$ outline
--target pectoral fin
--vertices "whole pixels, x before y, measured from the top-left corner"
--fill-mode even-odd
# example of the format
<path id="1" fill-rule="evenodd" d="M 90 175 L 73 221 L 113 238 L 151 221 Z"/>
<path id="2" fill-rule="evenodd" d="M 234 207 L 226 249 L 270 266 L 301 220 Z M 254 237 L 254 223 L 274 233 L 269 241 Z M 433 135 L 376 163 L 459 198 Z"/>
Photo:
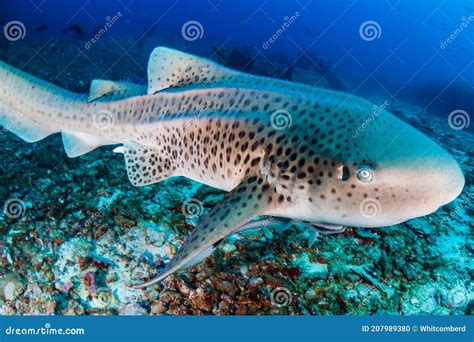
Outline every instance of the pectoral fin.
<path id="1" fill-rule="evenodd" d="M 143 186 L 156 183 L 173 175 L 172 159 L 162 154 L 160 148 L 145 146 L 136 143 L 130 142 L 123 145 L 121 150 L 118 150 L 123 153 L 125 158 L 128 177 L 131 183 L 135 186 Z"/>
<path id="2" fill-rule="evenodd" d="M 141 288 L 152 285 L 162 280 L 176 272 L 191 266 L 207 257 L 209 253 L 222 239 L 238 230 L 242 226 L 257 216 L 262 214 L 273 201 L 271 198 L 272 191 L 266 183 L 262 175 L 248 177 L 225 197 L 199 224 L 192 232 L 170 262 L 158 276 L 146 283 L 134 286 L 136 288 Z"/>

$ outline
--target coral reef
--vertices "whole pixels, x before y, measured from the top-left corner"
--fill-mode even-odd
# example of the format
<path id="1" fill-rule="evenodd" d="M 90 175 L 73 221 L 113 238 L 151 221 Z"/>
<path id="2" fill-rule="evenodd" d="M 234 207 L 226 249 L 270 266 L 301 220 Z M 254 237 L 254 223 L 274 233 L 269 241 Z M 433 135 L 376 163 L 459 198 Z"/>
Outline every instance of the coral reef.
<path id="1" fill-rule="evenodd" d="M 129 284 L 152 276 L 168 262 L 199 219 L 222 198 L 222 192 L 181 178 L 172 179 L 147 187 L 135 188 L 128 182 L 122 156 L 111 153 L 111 148 L 102 148 L 76 159 L 66 158 L 59 136 L 55 135 L 35 144 L 28 144 L 2 129 L 0 133 L 0 203 L 13 199 L 22 200 L 19 215 L 0 215 L 0 315 L 26 314 L 101 315 L 215 314 L 219 315 L 242 314 L 269 315 L 273 314 L 356 315 L 382 313 L 412 315 L 418 314 L 453 315 L 472 314 L 473 190 L 473 136 L 466 131 L 453 131 L 448 127 L 447 118 L 434 117 L 419 108 L 400 103 L 391 103 L 390 110 L 429 135 L 453 154 L 460 163 L 466 175 L 466 187 L 460 198 L 431 215 L 394 226 L 377 229 L 349 228 L 339 234 L 324 235 L 289 223 L 285 230 L 268 227 L 241 232 L 225 239 L 213 254 L 203 262 L 182 273 L 171 276 L 161 284 L 144 290 L 131 289 Z M 104 44 L 85 55 L 77 54 L 75 41 L 33 42 L 15 44 L 0 52 L 0 59 L 59 85 L 77 91 L 86 92 L 91 78 L 104 77 L 120 79 L 146 76 L 136 62 L 109 65 L 111 49 L 106 49 Z M 184 207 L 191 199 L 194 206 L 191 212 Z M 143 56 L 135 58 L 145 67 L 146 61 Z M 67 66 L 60 74 L 57 70 L 59 65 Z M 46 62 L 35 54 L 39 50 Z"/>
<path id="2" fill-rule="evenodd" d="M 474 104 L 472 100 L 474 94 L 474 90 L 467 80 L 453 82 L 448 85 L 442 80 L 432 80 L 432 81 L 419 84 L 413 84 L 409 85 L 402 90 L 400 96 L 407 101 L 414 104 L 427 109 L 431 113 L 435 113 L 439 114 L 448 113 L 456 109 L 461 108 L 467 112 L 470 113 L 474 112 Z M 472 125 L 471 127 L 466 128 L 472 131 Z"/>

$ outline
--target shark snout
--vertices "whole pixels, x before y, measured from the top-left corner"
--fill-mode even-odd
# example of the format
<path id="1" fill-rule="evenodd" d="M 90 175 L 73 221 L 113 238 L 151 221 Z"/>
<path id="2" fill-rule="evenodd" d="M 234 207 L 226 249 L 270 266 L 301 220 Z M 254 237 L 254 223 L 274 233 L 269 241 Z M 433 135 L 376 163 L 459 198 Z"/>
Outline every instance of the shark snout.
<path id="1" fill-rule="evenodd" d="M 423 216 L 435 212 L 440 207 L 453 201 L 459 196 L 463 189 L 465 182 L 463 173 L 459 165 L 453 157 L 446 152 L 442 151 L 436 157 L 419 160 L 417 164 L 413 166 L 412 172 L 416 173 L 411 176 L 412 184 L 411 195 L 416 200 L 412 203 L 415 216 Z"/>
<path id="2" fill-rule="evenodd" d="M 403 222 L 410 219 L 427 215 L 437 211 L 440 207 L 449 203 L 456 199 L 462 191 L 465 183 L 464 175 L 459 165 L 453 157 L 439 146 L 432 144 L 429 149 L 425 149 L 424 153 L 406 154 L 384 170 L 381 168 L 376 175 L 375 181 L 388 186 L 381 190 L 382 194 L 380 198 L 382 211 L 385 215 L 383 224 Z"/>
<path id="3" fill-rule="evenodd" d="M 441 206 L 449 203 L 456 199 L 461 193 L 464 187 L 465 183 L 465 179 L 462 171 L 459 165 L 453 157 L 447 156 L 445 159 L 438 172 L 438 176 L 439 184 L 433 186 L 438 188 L 437 192 L 439 197 L 439 206 Z"/>

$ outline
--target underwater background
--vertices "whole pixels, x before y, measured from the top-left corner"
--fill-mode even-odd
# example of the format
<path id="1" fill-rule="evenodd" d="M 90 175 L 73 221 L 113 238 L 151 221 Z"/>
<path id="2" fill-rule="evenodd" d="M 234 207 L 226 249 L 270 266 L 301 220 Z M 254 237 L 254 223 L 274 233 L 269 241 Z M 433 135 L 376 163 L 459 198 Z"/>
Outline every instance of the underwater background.
<path id="1" fill-rule="evenodd" d="M 87 94 L 92 79 L 100 78 L 146 84 L 148 56 L 156 46 L 167 46 L 212 59 L 234 69 L 357 94 L 387 108 L 398 117 L 418 128 L 451 153 L 460 164 L 467 182 L 461 197 L 430 215 L 390 227 L 367 229 L 349 227 L 342 234 L 324 235 L 294 224 L 278 231 L 269 227 L 241 232 L 226 238 L 204 262 L 145 290 L 132 289 L 126 285 L 152 276 L 169 261 L 199 219 L 222 199 L 224 192 L 179 177 L 137 189 L 128 182 L 122 157 L 104 147 L 72 160 L 66 157 L 59 134 L 29 145 L 0 126 L 0 265 L 0 314 L 120 314 L 125 315 L 178 314 L 296 314 L 341 314 L 450 315 L 473 314 L 473 290 L 473 125 L 469 122 L 474 110 L 474 1 L 344 0 L 272 0 L 170 0 L 156 1 L 134 0 L 105 1 L 0 0 L 0 60 L 71 91 Z"/>

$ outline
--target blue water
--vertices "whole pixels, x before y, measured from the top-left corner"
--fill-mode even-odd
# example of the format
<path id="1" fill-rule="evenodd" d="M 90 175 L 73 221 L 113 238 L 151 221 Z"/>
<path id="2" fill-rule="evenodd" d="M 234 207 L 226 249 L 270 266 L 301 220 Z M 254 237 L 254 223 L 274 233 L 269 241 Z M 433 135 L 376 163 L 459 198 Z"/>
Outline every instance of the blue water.
<path id="1" fill-rule="evenodd" d="M 21 0 L 12 2 L 2 1 L 5 9 L 0 15 L 3 21 L 20 20 L 26 25 L 28 37 L 41 36 L 54 37 L 68 35 L 60 32 L 70 25 L 77 24 L 85 31 L 79 39 L 88 40 L 106 23 L 106 18 L 120 12 L 124 15 L 107 33 L 110 37 L 122 37 L 126 35 L 134 42 L 144 37 L 155 39 L 159 44 L 165 38 L 168 45 L 203 55 L 211 55 L 211 47 L 232 47 L 237 45 L 249 47 L 251 56 L 271 59 L 278 54 L 284 54 L 292 63 L 305 62 L 319 68 L 320 64 L 313 56 L 318 56 L 349 84 L 349 88 L 360 94 L 375 93 L 383 97 L 408 99 L 442 115 L 459 108 L 469 111 L 473 108 L 472 99 L 474 79 L 474 16 L 474 2 L 469 0 L 446 1 L 442 0 L 339 0 L 335 1 L 285 0 L 173 0 L 155 1 L 147 0 L 95 1 L 73 0 L 68 1 Z M 203 29 L 203 37 L 194 41 L 185 41 L 181 33 L 182 25 L 191 20 L 199 22 Z M 358 28 L 366 21 L 374 21 L 379 25 L 378 38 L 370 41 L 362 40 Z M 296 19 L 275 42 L 266 49 L 262 46 L 285 22 L 285 17 L 290 18 L 299 12 Z M 468 26 L 448 44 L 444 44 L 447 38 L 460 28 L 464 21 Z M 43 26 L 42 32 L 35 32 L 35 28 Z"/>
<path id="2" fill-rule="evenodd" d="M 146 292 L 129 293 L 128 283 L 154 275 L 175 253 L 194 225 L 183 218 L 183 201 L 198 198 L 209 211 L 224 193 L 178 177 L 151 186 L 134 188 L 127 179 L 123 159 L 104 146 L 79 158 L 67 158 L 59 134 L 29 145 L 0 126 L 0 205 L 16 199 L 22 206 L 22 214 L 8 219 L 0 210 L 0 314 L 50 315 L 109 314 L 315 314 L 472 315 L 472 265 L 473 165 L 474 61 L 474 0 L 265 0 L 0 0 L 0 28 L 17 21 L 24 28 L 18 41 L 0 33 L 0 60 L 71 91 L 88 93 L 91 79 L 103 78 L 147 84 L 147 59 L 153 48 L 162 45 L 209 58 L 238 70 L 296 81 L 326 79 L 322 86 L 353 93 L 378 103 L 388 102 L 390 111 L 425 133 L 451 153 L 463 170 L 467 184 L 459 198 L 430 215 L 391 227 L 369 230 L 350 228 L 340 235 L 316 236 L 292 228 L 284 233 L 266 229 L 235 236 L 223 241 L 213 256 L 196 269 L 173 278 L 168 285 Z M 270 298 L 274 288 L 291 292 L 289 307 L 274 306 Z M 448 118 L 451 112 L 460 114 L 462 127 L 454 127 Z M 11 298 L 1 294 L 7 283 Z"/>

